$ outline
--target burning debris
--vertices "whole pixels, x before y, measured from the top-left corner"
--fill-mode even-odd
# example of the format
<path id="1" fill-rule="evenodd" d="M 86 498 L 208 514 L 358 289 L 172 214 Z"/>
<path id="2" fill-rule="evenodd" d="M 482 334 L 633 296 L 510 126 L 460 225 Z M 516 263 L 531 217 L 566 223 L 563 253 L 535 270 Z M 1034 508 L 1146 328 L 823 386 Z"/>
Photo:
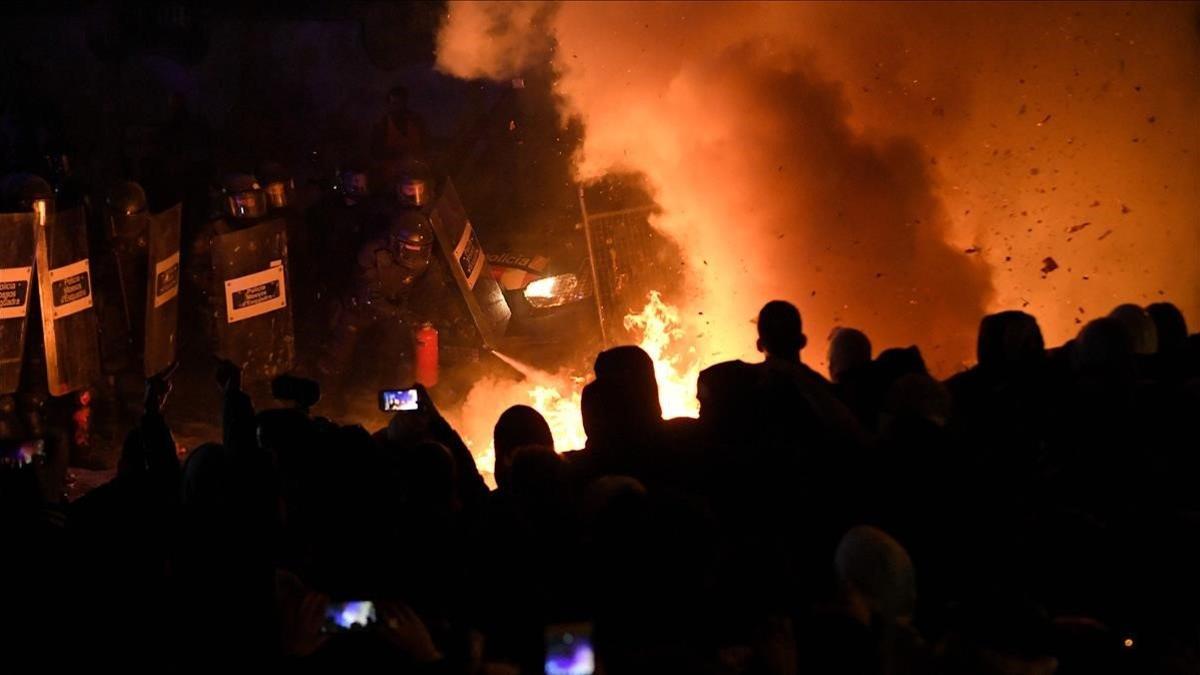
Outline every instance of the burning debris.
<path id="1" fill-rule="evenodd" d="M 1048 285 L 1020 300 L 1014 275 L 994 276 L 1011 258 L 1040 260 L 1043 278 L 1059 267 L 1053 257 L 1036 257 L 1058 233 L 1022 225 L 1026 216 L 1045 222 L 1072 222 L 1072 209 L 1107 194 L 1146 204 L 1161 203 L 1163 186 L 1193 184 L 1200 176 L 1195 153 L 1174 159 L 1200 143 L 1200 130 L 1158 122 L 1156 128 L 1173 132 L 1171 143 L 1129 145 L 1128 122 L 1148 119 L 1113 100 L 1138 79 L 1139 107 L 1164 120 L 1185 118 L 1183 102 L 1200 93 L 1193 77 L 1196 58 L 1168 62 L 1144 45 L 1195 39 L 1171 26 L 1188 25 L 1186 9 L 1139 9 L 1095 7 L 1084 24 L 1059 5 L 1024 5 L 1011 22 L 1013 8 L 950 4 L 912 7 L 763 3 L 699 3 L 682 12 L 670 4 L 523 3 L 453 3 L 439 38 L 438 68 L 453 75 L 507 82 L 532 64 L 553 68 L 561 118 L 587 130 L 575 156 L 578 179 L 588 181 L 615 169 L 642 174 L 661 209 L 651 222 L 684 249 L 690 294 L 662 299 L 678 307 L 682 329 L 702 362 L 753 355 L 746 307 L 774 297 L 800 299 L 817 335 L 836 311 L 886 343 L 907 340 L 942 345 L 936 358 L 956 364 L 973 354 L 972 336 L 980 314 L 1027 301 L 1040 308 L 1071 306 L 1052 297 L 1064 290 Z M 1155 213 L 1154 227 L 1140 225 L 1122 255 L 1161 260 L 1183 246 L 1200 246 L 1200 236 L 1190 224 L 1198 196 L 1173 190 L 1171 197 L 1192 207 Z M 1158 265 L 1147 275 L 1106 274 L 1068 300 L 1091 306 L 1121 290 L 1134 293 L 1166 286 L 1186 305 L 1200 307 L 1196 273 Z M 1063 63 L 1094 62 L 1094 46 L 1112 24 L 1132 36 L 1111 68 L 1047 70 L 1047 51 Z M 1071 311 L 1049 311 L 1043 324 L 1048 340 L 1062 340 L 1076 332 Z M 976 30 L 981 39 L 964 45 L 941 39 L 947 21 Z M 1029 38 L 1044 26 L 1068 27 L 1082 39 L 1063 42 Z M 1076 237 L 1072 256 L 1082 260 L 1097 256 L 1108 229 L 1095 240 Z M 1005 225 L 980 204 L 991 198 L 1008 213 L 1028 215 Z M 1076 97 L 1084 86 L 1096 92 L 1100 104 L 1081 110 Z M 905 16 L 905 43 L 896 44 L 894 26 L 899 13 Z M 703 307 L 711 326 L 697 326 L 695 307 Z M 1022 45 L 999 60 L 997 45 Z M 933 98 L 944 115 L 928 115 Z M 1074 236 L 1096 221 L 1071 226 Z M 910 98 L 914 81 L 926 92 Z M 1038 186 L 1043 175 L 1060 184 Z"/>
<path id="2" fill-rule="evenodd" d="M 495 459 L 492 443 L 492 424 L 503 410 L 514 404 L 530 405 L 543 414 L 549 424 L 558 452 L 583 448 L 586 440 L 580 413 L 582 391 L 587 378 L 569 373 L 546 373 L 502 354 L 496 355 L 523 375 L 520 381 L 486 378 L 473 388 L 462 408 L 457 423 L 477 459 L 480 469 L 490 481 Z M 651 292 L 642 310 L 624 317 L 625 327 L 634 340 L 652 359 L 659 389 L 660 403 L 665 418 L 697 417 L 699 409 L 696 393 L 696 384 L 701 366 L 694 349 L 687 346 L 692 340 L 684 331 L 678 309 L 665 303 L 659 293 Z"/>

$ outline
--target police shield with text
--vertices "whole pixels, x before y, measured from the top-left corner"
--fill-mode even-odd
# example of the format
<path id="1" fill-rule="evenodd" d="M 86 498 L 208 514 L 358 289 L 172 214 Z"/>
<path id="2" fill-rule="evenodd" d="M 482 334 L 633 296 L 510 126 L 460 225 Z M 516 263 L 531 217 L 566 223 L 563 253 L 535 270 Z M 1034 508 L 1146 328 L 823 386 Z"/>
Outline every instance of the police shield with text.
<path id="1" fill-rule="evenodd" d="M 6 245 L 0 255 L 0 330 L 5 338 L 0 357 L 0 437 L 7 439 L 39 439 L 53 468 L 49 475 L 55 490 L 65 474 L 68 451 L 77 454 L 76 460 L 86 464 L 90 445 L 86 414 L 79 414 L 90 399 L 90 387 L 99 380 L 100 360 L 86 222 L 82 208 L 56 210 L 53 188 L 44 180 L 32 174 L 13 174 L 4 180 L 4 216 L 0 220 Z"/>
<path id="2" fill-rule="evenodd" d="M 201 234 L 195 246 L 196 258 L 192 265 L 194 280 L 202 295 L 202 306 L 206 308 L 217 355 L 238 365 L 247 381 L 266 381 L 291 369 L 294 349 L 292 310 L 288 272 L 287 221 L 270 215 L 270 197 L 253 176 L 246 174 L 230 174 L 222 180 L 218 194 L 221 214 Z"/>
<path id="3" fill-rule="evenodd" d="M 116 302 L 105 303 L 103 341 L 106 369 L 132 375 L 139 388 L 143 379 L 162 371 L 176 359 L 179 291 L 181 206 L 177 205 L 159 214 L 148 213 L 145 193 L 136 182 L 121 182 L 110 188 L 105 198 L 102 221 L 112 262 L 106 267 L 114 282 L 107 284 L 108 298 L 115 296 Z"/>
<path id="4" fill-rule="evenodd" d="M 35 268 L 38 282 L 45 363 L 49 393 L 56 397 L 83 389 L 96 382 L 100 371 L 100 359 L 97 321 L 94 309 L 94 287 L 91 272 L 85 211 L 80 207 L 63 210 L 56 209 L 53 200 L 32 196 L 27 205 L 35 214 L 36 225 Z"/>

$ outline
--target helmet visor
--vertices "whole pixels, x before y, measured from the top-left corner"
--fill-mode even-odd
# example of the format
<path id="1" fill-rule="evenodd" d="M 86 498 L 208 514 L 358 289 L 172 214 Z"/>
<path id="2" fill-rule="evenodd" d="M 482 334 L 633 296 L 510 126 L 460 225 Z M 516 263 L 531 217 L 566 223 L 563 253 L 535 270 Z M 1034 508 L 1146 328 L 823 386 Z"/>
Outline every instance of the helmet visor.
<path id="1" fill-rule="evenodd" d="M 263 192 L 257 189 L 229 194 L 226 198 L 226 206 L 228 215 L 235 218 L 256 218 L 264 216 L 267 211 L 267 203 Z"/>
<path id="2" fill-rule="evenodd" d="M 404 204 L 412 206 L 424 206 L 428 200 L 428 187 L 425 180 L 409 178 L 401 181 L 398 186 L 398 198 Z"/>

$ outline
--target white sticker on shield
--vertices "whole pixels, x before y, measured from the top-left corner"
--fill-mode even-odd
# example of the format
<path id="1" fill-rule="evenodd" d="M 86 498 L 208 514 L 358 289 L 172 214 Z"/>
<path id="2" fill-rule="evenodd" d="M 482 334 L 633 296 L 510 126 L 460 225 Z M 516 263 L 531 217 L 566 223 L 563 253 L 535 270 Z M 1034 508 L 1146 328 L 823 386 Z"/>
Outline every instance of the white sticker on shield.
<path id="1" fill-rule="evenodd" d="M 17 268 L 0 268 L 0 320 L 24 317 L 27 311 L 31 281 L 32 267 L 19 267 Z"/>
<path id="2" fill-rule="evenodd" d="M 58 320 L 92 307 L 92 292 L 89 262 L 86 258 L 64 266 L 50 270 L 52 309 L 52 319 Z"/>
<path id="3" fill-rule="evenodd" d="M 258 316 L 284 308 L 287 304 L 284 269 L 281 261 L 273 261 L 268 269 L 248 275 L 225 281 L 227 321 L 233 323 Z"/>
<path id="4" fill-rule="evenodd" d="M 454 257 L 457 261 L 465 277 L 469 289 L 473 289 L 482 271 L 484 262 L 481 248 L 473 230 L 472 224 L 468 221 L 459 242 L 454 250 Z"/>
<path id="5" fill-rule="evenodd" d="M 154 292 L 154 308 L 159 307 L 177 296 L 179 284 L 180 258 L 179 252 L 177 251 L 163 260 L 156 262 L 155 269 Z"/>

